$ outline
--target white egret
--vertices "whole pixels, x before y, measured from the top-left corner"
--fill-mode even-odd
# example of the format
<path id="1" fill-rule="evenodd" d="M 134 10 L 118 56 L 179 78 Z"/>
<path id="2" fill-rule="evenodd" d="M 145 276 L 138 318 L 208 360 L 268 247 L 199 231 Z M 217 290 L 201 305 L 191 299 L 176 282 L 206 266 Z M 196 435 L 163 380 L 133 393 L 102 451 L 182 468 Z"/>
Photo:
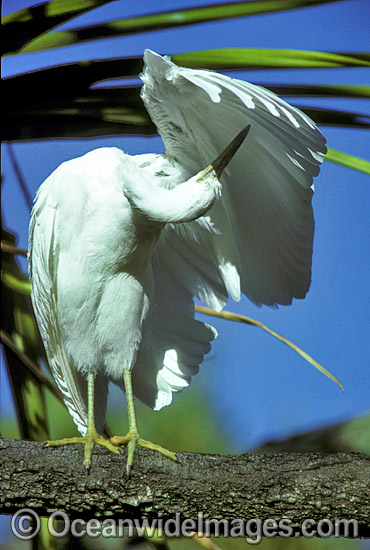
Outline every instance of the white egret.
<path id="1" fill-rule="evenodd" d="M 173 394 L 188 386 L 217 333 L 212 327 L 194 319 L 193 295 L 217 311 L 223 308 L 229 295 L 238 301 L 242 292 L 255 304 L 290 304 L 293 298 L 304 298 L 310 286 L 312 246 L 314 226 L 311 202 L 313 177 L 317 175 L 326 150 L 324 137 L 308 117 L 265 89 L 209 71 L 180 68 L 166 58 L 146 49 L 141 97 L 165 144 L 165 153 L 129 156 L 117 148 L 101 148 L 60 165 L 39 188 L 32 213 L 29 250 L 33 305 L 51 368 L 71 415 L 83 437 L 60 440 L 48 444 L 85 443 L 85 466 L 90 467 L 93 447 L 98 443 L 117 453 L 117 445 L 128 445 L 127 473 L 131 470 L 136 445 L 152 448 L 174 459 L 175 454 L 140 438 L 136 423 L 133 395 L 157 411 L 170 403 Z M 128 435 L 107 440 L 99 435 L 104 427 L 109 379 L 126 390 L 129 425 Z M 245 136 L 245 130 L 211 168 L 210 164 L 246 125 L 251 126 L 250 133 L 221 176 L 222 170 Z"/>

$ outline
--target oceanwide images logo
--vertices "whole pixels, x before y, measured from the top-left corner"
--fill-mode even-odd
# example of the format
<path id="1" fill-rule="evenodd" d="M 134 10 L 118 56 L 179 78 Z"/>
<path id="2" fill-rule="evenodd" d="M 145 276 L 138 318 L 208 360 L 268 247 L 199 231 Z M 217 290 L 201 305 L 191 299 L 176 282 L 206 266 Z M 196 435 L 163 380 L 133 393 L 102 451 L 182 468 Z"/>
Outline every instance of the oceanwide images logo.
<path id="1" fill-rule="evenodd" d="M 116 538 L 131 537 L 135 535 L 150 537 L 155 535 L 160 537 L 175 538 L 193 538 L 196 534 L 197 538 L 218 537 L 245 538 L 247 544 L 259 544 L 263 537 L 270 538 L 279 536 L 284 538 L 302 536 L 306 538 L 310 538 L 318 536 L 322 538 L 335 537 L 356 537 L 358 533 L 358 524 L 356 520 L 323 519 L 317 522 L 311 519 L 305 519 L 297 530 L 292 521 L 286 518 L 280 520 L 270 519 L 262 520 L 257 518 L 248 520 L 236 519 L 231 520 L 204 518 L 204 513 L 198 513 L 197 519 L 183 519 L 180 513 L 176 514 L 174 518 L 165 518 L 159 514 L 157 518 L 145 518 L 141 520 L 135 518 L 117 519 L 70 519 L 66 513 L 56 511 L 51 514 L 47 520 L 47 527 L 51 536 L 57 539 L 70 535 L 76 538 L 81 538 L 86 536 L 90 538 Z M 16 537 L 21 540 L 31 540 L 39 533 L 41 526 L 41 519 L 33 509 L 25 508 L 18 511 L 11 519 L 11 530 Z"/>

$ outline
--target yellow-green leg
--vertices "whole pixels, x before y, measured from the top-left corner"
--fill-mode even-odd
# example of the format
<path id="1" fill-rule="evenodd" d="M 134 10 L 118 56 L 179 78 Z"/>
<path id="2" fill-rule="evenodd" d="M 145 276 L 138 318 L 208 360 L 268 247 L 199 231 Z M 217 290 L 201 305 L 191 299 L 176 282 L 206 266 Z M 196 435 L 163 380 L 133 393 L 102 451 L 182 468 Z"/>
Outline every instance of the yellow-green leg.
<path id="1" fill-rule="evenodd" d="M 91 458 L 94 446 L 96 444 L 102 445 L 114 453 L 119 454 L 118 449 L 109 440 L 105 439 L 98 434 L 95 428 L 94 407 L 94 377 L 89 374 L 88 381 L 88 416 L 87 431 L 84 437 L 75 437 L 52 441 L 47 441 L 46 446 L 58 446 L 68 444 L 85 444 L 84 459 L 83 463 L 86 469 L 89 469 L 91 465 Z"/>
<path id="2" fill-rule="evenodd" d="M 166 456 L 174 460 L 177 460 L 176 454 L 162 447 L 161 446 L 145 440 L 140 437 L 137 426 L 136 419 L 132 386 L 132 376 L 131 371 L 124 371 L 123 377 L 126 395 L 129 429 L 128 433 L 124 436 L 115 436 L 110 439 L 111 443 L 116 446 L 127 445 L 128 449 L 128 455 L 126 469 L 128 475 L 129 475 L 134 461 L 134 456 L 136 445 L 157 451 Z"/>

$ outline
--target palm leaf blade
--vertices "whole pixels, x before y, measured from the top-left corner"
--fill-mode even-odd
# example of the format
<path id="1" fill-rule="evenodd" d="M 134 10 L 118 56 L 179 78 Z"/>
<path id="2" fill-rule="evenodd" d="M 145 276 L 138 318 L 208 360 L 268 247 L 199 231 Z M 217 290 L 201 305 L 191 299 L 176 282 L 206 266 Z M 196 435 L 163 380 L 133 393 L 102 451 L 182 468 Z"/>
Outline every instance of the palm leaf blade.
<path id="1" fill-rule="evenodd" d="M 353 67 L 370 67 L 370 54 L 359 52 L 347 53 L 344 55 L 331 52 L 325 52 L 298 50 L 274 49 L 234 48 L 224 48 L 224 49 L 196 51 L 192 52 L 176 54 L 170 57 L 175 63 L 185 67 L 194 68 L 202 68 L 206 67 L 214 70 L 251 69 L 272 69 L 281 68 L 286 69 L 309 68 L 330 68 Z"/>
<path id="2" fill-rule="evenodd" d="M 235 2 L 205 6 L 180 10 L 155 13 L 113 21 L 100 25 L 87 26 L 64 31 L 60 31 L 40 36 L 28 43 L 21 51 L 25 52 L 32 52 L 71 45 L 87 41 L 153 31 L 221 20 L 238 17 L 251 16 L 259 14 L 273 13 L 315 5 L 325 4 L 337 1 L 338 0 L 289 0 L 251 0 L 247 2 Z M 83 0 L 82 5 L 93 6 L 94 1 Z M 57 3 L 59 0 L 55 0 L 49 4 Z M 54 13 L 58 13 L 58 9 L 54 9 Z M 101 4 L 108 3 L 102 1 Z"/>
<path id="3" fill-rule="evenodd" d="M 111 2 L 113 0 L 78 0 L 77 2 L 73 0 L 52 0 L 49 2 L 45 2 L 36 6 L 26 8 L 2 17 L 3 49 L 4 54 L 14 53 L 29 42 L 50 30 L 56 26 L 60 25 L 72 18 L 87 12 L 95 8 Z"/>

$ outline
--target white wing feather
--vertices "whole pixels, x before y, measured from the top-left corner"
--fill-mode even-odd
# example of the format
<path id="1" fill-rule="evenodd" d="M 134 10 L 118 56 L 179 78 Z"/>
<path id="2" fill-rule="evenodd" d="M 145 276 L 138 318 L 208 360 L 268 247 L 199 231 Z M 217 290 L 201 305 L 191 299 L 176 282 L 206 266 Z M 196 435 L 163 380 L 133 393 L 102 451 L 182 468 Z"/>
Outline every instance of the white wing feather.
<path id="1" fill-rule="evenodd" d="M 326 150 L 324 137 L 309 118 L 265 89 L 212 72 L 180 68 L 153 52 L 146 50 L 144 58 L 146 65 L 142 78 L 143 82 L 142 98 L 164 141 L 167 156 L 182 165 L 191 175 L 212 162 L 243 126 L 251 124 L 250 133 L 227 169 L 221 180 L 223 184 L 222 196 L 208 213 L 211 230 L 194 221 L 183 227 L 174 227 L 166 236 L 166 245 L 157 251 L 167 269 L 176 272 L 182 284 L 203 301 L 216 309 L 221 309 L 226 302 L 227 291 L 235 300 L 240 298 L 240 289 L 256 304 L 290 304 L 293 298 L 303 298 L 309 289 L 311 278 L 311 264 L 314 224 L 311 203 L 313 177 L 317 175 Z M 178 267 L 181 255 L 187 261 L 188 269 L 182 270 Z M 209 278 L 208 264 L 216 266 Z M 203 267 L 199 263 L 199 257 L 203 258 Z"/>
<path id="2" fill-rule="evenodd" d="M 79 431 L 85 436 L 87 428 L 87 383 L 77 370 L 72 367 L 66 353 L 58 319 L 57 290 L 57 276 L 59 251 L 58 245 L 54 239 L 57 210 L 49 199 L 53 196 L 48 191 L 48 179 L 38 191 L 32 213 L 29 234 L 29 268 L 32 285 L 32 301 L 49 364 L 56 382 L 63 395 L 65 403 Z M 96 429 L 101 433 L 105 422 L 108 382 L 105 377 L 98 376 L 95 381 L 95 413 Z M 51 177 L 55 177 L 55 172 Z"/>
<path id="3" fill-rule="evenodd" d="M 210 341 L 216 338 L 217 334 L 216 330 L 211 326 L 193 319 L 187 315 L 183 315 L 174 311 L 165 311 L 155 307 L 153 316 L 144 339 L 138 353 L 137 359 L 133 373 L 133 388 L 136 396 L 152 408 L 158 410 L 170 404 L 172 400 L 172 394 L 179 392 L 190 384 L 191 377 L 197 374 L 203 358 L 211 349 Z"/>

